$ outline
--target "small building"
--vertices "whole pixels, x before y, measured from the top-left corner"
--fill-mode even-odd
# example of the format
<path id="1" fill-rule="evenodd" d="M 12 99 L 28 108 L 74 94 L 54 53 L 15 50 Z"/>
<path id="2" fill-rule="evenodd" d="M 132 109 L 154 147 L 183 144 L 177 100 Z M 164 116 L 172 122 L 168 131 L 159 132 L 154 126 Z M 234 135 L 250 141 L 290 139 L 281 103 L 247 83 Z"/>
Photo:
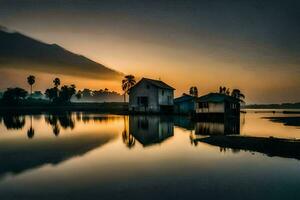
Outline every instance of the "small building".
<path id="1" fill-rule="evenodd" d="M 174 96 L 174 88 L 159 80 L 155 80 L 146 78 L 143 78 L 131 88 L 129 92 L 129 111 L 136 112 L 172 112 L 174 104 L 173 100 Z"/>
<path id="2" fill-rule="evenodd" d="M 223 119 L 226 117 L 239 117 L 240 113 L 240 104 L 239 100 L 233 97 L 224 94 L 216 93 L 209 93 L 209 94 L 199 97 L 196 101 L 196 108 L 195 113 L 198 118 L 208 118 Z"/>
<path id="3" fill-rule="evenodd" d="M 184 93 L 182 96 L 175 99 L 174 100 L 174 110 L 176 114 L 193 114 L 195 111 L 196 101 L 196 97 L 189 95 Z"/>

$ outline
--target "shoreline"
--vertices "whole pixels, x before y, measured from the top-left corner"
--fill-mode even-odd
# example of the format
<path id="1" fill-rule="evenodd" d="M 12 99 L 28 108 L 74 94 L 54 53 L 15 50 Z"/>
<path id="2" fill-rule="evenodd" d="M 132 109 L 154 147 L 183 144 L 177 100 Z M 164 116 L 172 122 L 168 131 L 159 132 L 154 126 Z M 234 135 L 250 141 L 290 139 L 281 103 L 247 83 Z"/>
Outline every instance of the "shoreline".
<path id="1" fill-rule="evenodd" d="M 45 112 L 97 112 L 101 113 L 122 114 L 128 114 L 128 105 L 127 103 L 115 102 L 106 102 L 102 103 L 75 103 L 60 105 L 49 104 L 31 105 L 24 105 L 12 106 L 0 105 L 0 114 L 37 114 Z"/>
<path id="2" fill-rule="evenodd" d="M 239 136 L 229 136 L 220 135 L 216 136 L 210 136 L 203 138 L 194 140 L 198 142 L 203 142 L 214 146 L 218 146 L 221 148 L 225 148 L 236 149 L 245 151 L 256 152 L 264 154 L 270 157 L 276 156 L 286 158 L 292 158 L 300 160 L 300 139 L 287 139 L 271 137 L 266 138 L 266 137 Z"/>

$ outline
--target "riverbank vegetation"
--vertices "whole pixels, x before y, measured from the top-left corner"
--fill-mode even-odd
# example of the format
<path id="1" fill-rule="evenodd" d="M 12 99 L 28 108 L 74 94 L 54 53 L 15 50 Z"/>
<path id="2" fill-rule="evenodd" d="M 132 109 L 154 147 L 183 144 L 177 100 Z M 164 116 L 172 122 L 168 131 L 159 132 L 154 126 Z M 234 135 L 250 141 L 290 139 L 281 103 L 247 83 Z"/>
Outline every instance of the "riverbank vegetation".
<path id="1" fill-rule="evenodd" d="M 35 76 L 29 75 L 27 81 L 30 87 L 30 94 L 25 89 L 17 87 L 13 88 L 7 88 L 2 94 L 0 100 L 0 112 L 4 113 L 13 112 L 43 112 L 59 110 L 60 111 L 94 111 L 116 113 L 125 113 L 127 109 L 127 103 L 122 102 L 122 96 L 115 92 L 107 90 L 107 88 L 103 90 L 91 90 L 86 88 L 82 91 L 77 91 L 74 84 L 61 86 L 61 82 L 59 78 L 55 78 L 53 81 L 53 87 L 46 89 L 44 93 L 37 91 L 33 92 L 32 89 L 36 81 Z M 105 102 L 105 100 L 108 100 L 112 95 L 116 100 L 119 96 L 119 102 Z M 101 102 L 100 99 L 106 99 Z M 100 101 L 92 101 L 96 99 Z M 83 101 L 79 100 L 83 99 Z"/>

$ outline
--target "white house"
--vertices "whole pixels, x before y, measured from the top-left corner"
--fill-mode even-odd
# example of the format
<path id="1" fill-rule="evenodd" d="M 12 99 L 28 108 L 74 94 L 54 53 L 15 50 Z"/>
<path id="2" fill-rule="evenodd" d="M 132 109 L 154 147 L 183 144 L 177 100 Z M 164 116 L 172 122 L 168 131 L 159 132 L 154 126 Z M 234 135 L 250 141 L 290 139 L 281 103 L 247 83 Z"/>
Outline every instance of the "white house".
<path id="1" fill-rule="evenodd" d="M 159 80 L 155 80 L 146 78 L 143 78 L 131 88 L 129 92 L 129 110 L 135 112 L 171 112 L 173 109 L 174 102 L 173 104 L 174 92 L 174 88 Z"/>

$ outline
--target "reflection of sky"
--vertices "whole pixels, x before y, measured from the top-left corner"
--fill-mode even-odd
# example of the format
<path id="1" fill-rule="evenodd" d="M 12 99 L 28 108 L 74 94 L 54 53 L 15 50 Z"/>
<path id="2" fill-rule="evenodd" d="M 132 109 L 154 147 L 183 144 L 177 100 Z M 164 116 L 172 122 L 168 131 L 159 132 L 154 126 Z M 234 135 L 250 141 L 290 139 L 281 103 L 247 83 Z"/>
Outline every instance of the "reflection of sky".
<path id="1" fill-rule="evenodd" d="M 295 138 L 300 139 L 300 129 L 294 126 L 286 126 L 282 123 L 277 123 L 273 122 L 269 119 L 264 119 L 261 117 L 286 117 L 290 116 L 294 117 L 299 116 L 300 118 L 300 115 L 292 114 L 291 115 L 276 113 L 277 114 L 270 113 L 260 114 L 256 114 L 252 112 L 248 112 L 245 116 L 244 120 L 245 124 L 241 127 L 241 135 L 268 137 L 270 136 L 282 138 Z"/>
<path id="2" fill-rule="evenodd" d="M 52 1 L 46 0 L 38 4 L 34 1 L 4 0 L 0 2 L 0 15 L 2 24 L 50 43 L 57 43 L 73 51 L 87 56 L 99 62 L 125 73 L 132 73 L 139 77 L 144 76 L 155 78 L 161 78 L 177 88 L 176 94 L 179 95 L 193 85 L 197 85 L 202 93 L 217 89 L 219 85 L 226 85 L 231 88 L 238 87 L 245 92 L 249 102 L 268 102 L 295 101 L 299 100 L 299 43 L 299 3 L 295 1 L 212 1 L 160 1 L 134 1 L 130 3 L 122 1 L 87 1 L 79 0 L 62 2 L 57 0 Z M 80 87 L 100 87 L 92 80 L 80 80 L 74 84 Z M 107 87 L 118 90 L 121 88 L 115 83 L 106 83 Z M 67 82 L 75 79 L 64 77 Z"/>
<path id="3" fill-rule="evenodd" d="M 297 198 L 299 181 L 299 161 L 274 157 L 268 157 L 257 153 L 253 154 L 243 151 L 234 153 L 230 150 L 221 153 L 219 147 L 215 147 L 201 143 L 196 146 L 192 145 L 189 136 L 191 132 L 178 127 L 174 127 L 174 136 L 160 144 L 145 148 L 139 143 L 129 150 L 122 141 L 121 134 L 123 127 L 123 117 L 109 121 L 95 122 L 77 122 L 73 131 L 62 132 L 56 140 L 74 137 L 78 135 L 89 137 L 93 135 L 120 134 L 116 139 L 79 157 L 75 157 L 57 165 L 47 165 L 13 176 L 8 176 L 0 180 L 0 197 L 4 198 L 13 195 L 28 195 L 33 194 L 44 199 L 67 196 L 73 199 L 93 198 L 112 199 L 136 198 L 151 199 L 173 199 L 178 198 L 182 199 L 195 196 L 215 198 L 221 197 L 227 199 L 233 196 L 247 198 L 248 194 L 257 198 L 273 199 L 292 196 Z M 27 140 L 22 142 L 32 142 L 53 137 L 50 129 L 44 132 L 40 129 L 33 140 Z M 252 123 L 257 123 L 257 117 L 253 122 L 251 113 L 246 119 L 249 123 L 244 125 L 245 131 L 250 129 Z M 42 118 L 32 123 L 46 128 Z M 23 137 L 20 133 L 15 132 L 11 138 Z M 8 135 L 11 132 L 1 132 L 1 137 Z M 272 126 L 270 121 L 269 127 L 275 129 L 277 125 Z M 269 124 L 265 121 L 264 125 Z"/>

